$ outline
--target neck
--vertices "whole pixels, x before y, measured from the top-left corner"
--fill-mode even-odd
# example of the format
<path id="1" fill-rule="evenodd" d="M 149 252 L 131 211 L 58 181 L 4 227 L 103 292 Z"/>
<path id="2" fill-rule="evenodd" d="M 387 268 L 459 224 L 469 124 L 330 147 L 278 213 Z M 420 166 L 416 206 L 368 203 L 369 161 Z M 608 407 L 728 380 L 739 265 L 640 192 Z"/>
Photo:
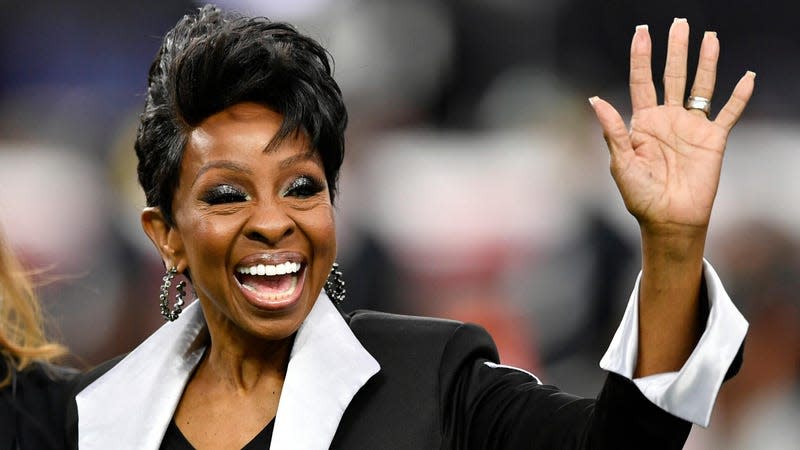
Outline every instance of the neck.
<path id="1" fill-rule="evenodd" d="M 254 336 L 228 320 L 207 320 L 210 344 L 197 370 L 196 376 L 201 376 L 207 380 L 237 391 L 250 391 L 265 383 L 282 382 L 285 377 L 291 350 L 294 339 L 294 335 L 278 340 L 269 340 Z"/>

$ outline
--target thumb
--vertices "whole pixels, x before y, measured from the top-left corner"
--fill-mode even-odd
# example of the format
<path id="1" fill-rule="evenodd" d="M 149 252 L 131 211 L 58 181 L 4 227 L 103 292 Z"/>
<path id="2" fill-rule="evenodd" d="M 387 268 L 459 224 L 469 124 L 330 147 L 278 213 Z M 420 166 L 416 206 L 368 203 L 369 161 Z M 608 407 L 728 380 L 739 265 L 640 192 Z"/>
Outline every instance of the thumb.
<path id="1" fill-rule="evenodd" d="M 599 97 L 590 97 L 589 101 L 601 126 L 608 148 L 612 158 L 617 158 L 622 156 L 627 152 L 632 150 L 629 134 L 628 130 L 621 116 L 613 106 Z"/>

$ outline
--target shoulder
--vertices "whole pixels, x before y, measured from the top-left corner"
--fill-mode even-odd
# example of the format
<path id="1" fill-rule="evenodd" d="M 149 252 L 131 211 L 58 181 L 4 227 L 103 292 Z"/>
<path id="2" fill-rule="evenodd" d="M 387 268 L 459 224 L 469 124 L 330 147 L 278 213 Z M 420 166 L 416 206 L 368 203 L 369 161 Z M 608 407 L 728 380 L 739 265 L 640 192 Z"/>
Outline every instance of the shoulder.
<path id="1" fill-rule="evenodd" d="M 79 371 L 70 367 L 61 366 L 43 362 L 36 362 L 25 368 L 23 371 L 19 372 L 20 380 L 37 385 L 65 385 L 71 382 L 79 373 Z"/>
<path id="2" fill-rule="evenodd" d="M 432 334 L 448 334 L 464 324 L 455 320 L 395 314 L 369 310 L 357 310 L 343 316 L 353 332 L 383 333 L 406 332 Z"/>
<path id="3" fill-rule="evenodd" d="M 20 393 L 24 393 L 26 399 L 34 399 L 40 397 L 51 397 L 67 390 L 79 372 L 75 369 L 67 367 L 55 365 L 50 363 L 37 361 L 30 364 L 22 370 L 17 371 L 10 367 L 4 358 L 0 358 L 0 376 L 4 376 L 11 371 L 10 378 L 12 384 L 8 388 Z"/>
<path id="4" fill-rule="evenodd" d="M 437 318 L 401 315 L 365 310 L 358 310 L 344 316 L 346 321 L 354 334 L 362 344 L 383 366 L 392 360 L 397 363 L 430 364 L 436 367 L 458 365 L 465 359 L 483 358 L 497 362 L 497 352 L 494 342 L 487 332 L 479 325 Z"/>
<path id="5" fill-rule="evenodd" d="M 75 448 L 77 448 L 78 415 L 75 397 L 85 388 L 103 375 L 117 364 L 126 355 L 121 355 L 112 359 L 102 363 L 87 371 L 74 377 L 69 385 L 66 409 L 66 427 L 67 437 L 66 441 Z"/>
<path id="6" fill-rule="evenodd" d="M 77 426 L 77 409 L 75 401 L 75 397 L 85 388 L 103 375 L 117 364 L 126 355 L 121 355 L 102 363 L 83 373 L 76 375 L 69 384 L 68 393 L 67 418 L 68 422 L 73 420 Z"/>
<path id="7" fill-rule="evenodd" d="M 90 384 L 99 378 L 107 372 L 127 355 L 123 354 L 99 364 L 85 372 L 77 375 L 73 379 L 71 386 L 72 395 L 73 397 Z"/>
<path id="8" fill-rule="evenodd" d="M 438 345 L 445 346 L 454 342 L 471 341 L 482 344 L 490 343 L 491 339 L 486 331 L 478 325 L 447 319 L 396 314 L 367 310 L 357 310 L 343 316 L 355 335 L 360 339 L 365 339 L 382 341 L 387 340 L 396 344 L 403 342 L 409 343 L 418 342 L 427 345 Z"/>
<path id="9" fill-rule="evenodd" d="M 32 363 L 20 371 L 16 371 L 8 365 L 4 359 L 0 357 L 0 374 L 4 375 L 10 371 L 10 383 L 2 389 L 0 400 L 0 423 L 4 424 L 0 433 L 0 441 L 4 444 L 8 442 L 25 442 L 26 448 L 39 448 L 46 449 L 63 447 L 64 412 L 69 396 L 69 385 L 77 374 L 76 370 L 43 362 Z"/>

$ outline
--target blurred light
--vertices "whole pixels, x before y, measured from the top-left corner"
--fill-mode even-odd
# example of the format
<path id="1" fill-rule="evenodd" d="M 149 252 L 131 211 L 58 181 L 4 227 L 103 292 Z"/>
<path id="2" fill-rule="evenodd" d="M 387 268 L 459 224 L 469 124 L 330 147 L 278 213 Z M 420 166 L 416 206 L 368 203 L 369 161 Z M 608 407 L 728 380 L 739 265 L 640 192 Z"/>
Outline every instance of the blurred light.
<path id="1" fill-rule="evenodd" d="M 85 268 L 94 258 L 93 247 L 103 236 L 105 195 L 106 189 L 95 168 L 76 151 L 58 148 L 7 144 L 0 144 L 0 215 L 9 240 L 25 254 L 48 266 L 61 265 L 71 268 Z"/>

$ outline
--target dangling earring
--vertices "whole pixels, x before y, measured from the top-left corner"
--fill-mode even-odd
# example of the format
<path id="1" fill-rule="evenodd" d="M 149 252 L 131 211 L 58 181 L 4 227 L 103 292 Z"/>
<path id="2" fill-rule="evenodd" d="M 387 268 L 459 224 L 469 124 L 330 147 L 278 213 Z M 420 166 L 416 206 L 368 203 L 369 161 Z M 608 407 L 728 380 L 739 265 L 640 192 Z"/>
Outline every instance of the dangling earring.
<path id="1" fill-rule="evenodd" d="M 182 311 L 182 307 L 184 304 L 184 298 L 186 294 L 185 290 L 186 282 L 183 280 L 179 282 L 176 286 L 175 302 L 174 309 L 170 310 L 168 303 L 169 289 L 171 285 L 171 281 L 177 273 L 177 268 L 174 266 L 167 270 L 165 276 L 162 278 L 163 282 L 160 289 L 160 304 L 161 314 L 166 321 L 173 321 L 177 319 Z"/>
<path id="2" fill-rule="evenodd" d="M 325 283 L 324 288 L 327 295 L 335 305 L 339 305 L 344 301 L 346 292 L 345 288 L 345 284 L 342 273 L 339 269 L 338 263 L 334 262 L 328 277 Z"/>

